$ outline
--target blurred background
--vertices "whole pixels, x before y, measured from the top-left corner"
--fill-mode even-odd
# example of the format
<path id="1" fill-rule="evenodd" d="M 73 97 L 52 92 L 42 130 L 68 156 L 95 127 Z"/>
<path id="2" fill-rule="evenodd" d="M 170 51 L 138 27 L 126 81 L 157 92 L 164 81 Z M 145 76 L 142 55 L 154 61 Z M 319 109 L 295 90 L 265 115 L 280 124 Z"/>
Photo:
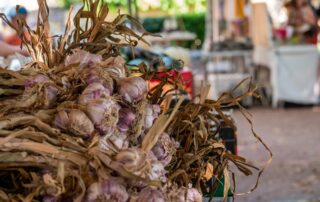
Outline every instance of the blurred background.
<path id="1" fill-rule="evenodd" d="M 143 25 L 146 31 L 159 34 L 163 37 L 145 37 L 151 45 L 138 44 L 135 58 L 126 50 L 122 50 L 128 64 L 133 66 L 144 62 L 160 71 L 173 68 L 178 60 L 184 60 L 184 68 L 180 70 L 185 86 L 186 93 L 191 98 L 198 93 L 202 84 L 207 83 L 211 85 L 209 99 L 217 99 L 223 92 L 232 90 L 241 80 L 251 77 L 253 82 L 258 85 L 262 99 L 248 98 L 241 103 L 251 112 L 255 130 L 264 140 L 273 152 L 274 156 L 272 164 L 267 168 L 260 181 L 258 187 L 252 194 L 236 197 L 236 201 L 273 201 L 277 202 L 298 201 L 320 201 L 320 121 L 319 51 L 320 47 L 319 32 L 320 0 L 163 0 L 103 0 L 109 4 L 109 19 L 115 18 L 118 13 L 128 13 L 137 18 Z M 230 109 L 227 113 L 231 115 L 238 126 L 237 130 L 226 130 L 222 138 L 231 152 L 244 156 L 260 168 L 264 166 L 268 158 L 267 153 L 250 132 L 250 126 L 237 109 Z M 28 55 L 25 51 L 18 49 L 21 44 L 13 29 L 4 23 L 0 23 L 0 42 L 2 48 L 0 62 L 2 67 L 17 69 L 21 66 L 21 55 Z M 15 25 L 17 16 L 24 16 L 32 28 L 37 24 L 37 0 L 1 0 L 0 11 L 6 14 L 10 22 Z M 50 28 L 53 35 L 63 34 L 69 9 L 73 6 L 72 15 L 82 6 L 82 0 L 47 0 L 50 10 Z M 249 191 L 255 183 L 257 174 L 249 177 L 237 176 L 237 191 L 240 193 Z M 242 94 L 248 89 L 241 85 L 234 94 Z M 153 61 L 159 56 L 164 62 L 160 64 Z M 216 193 L 216 199 L 221 201 L 221 193 Z M 21 6 L 17 11 L 15 5 Z"/>

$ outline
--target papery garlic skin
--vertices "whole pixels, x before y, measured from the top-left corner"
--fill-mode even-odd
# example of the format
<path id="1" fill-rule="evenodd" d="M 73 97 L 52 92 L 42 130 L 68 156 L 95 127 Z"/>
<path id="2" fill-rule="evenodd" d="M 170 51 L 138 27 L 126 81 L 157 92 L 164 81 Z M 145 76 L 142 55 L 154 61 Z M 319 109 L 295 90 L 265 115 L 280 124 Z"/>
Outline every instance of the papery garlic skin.
<path id="1" fill-rule="evenodd" d="M 165 177 L 166 171 L 162 163 L 158 161 L 152 161 L 150 167 L 149 171 L 148 169 L 148 173 L 147 175 L 150 180 L 158 180 L 162 182 L 166 182 L 167 180 L 166 175 Z"/>
<path id="2" fill-rule="evenodd" d="M 125 202 L 129 199 L 129 195 L 127 191 L 125 186 L 116 180 L 114 179 L 109 179 L 102 182 L 96 182 L 90 185 L 88 189 L 87 190 L 86 198 L 85 202 L 101 202 L 106 201 L 121 202 Z"/>
<path id="3" fill-rule="evenodd" d="M 114 88 L 114 82 L 110 75 L 103 71 L 104 70 L 97 66 L 93 67 L 90 67 L 83 69 L 81 73 L 80 78 L 85 80 L 85 82 L 89 85 L 93 83 L 99 83 L 101 84 L 109 91 L 110 95 L 113 94 Z"/>
<path id="4" fill-rule="evenodd" d="M 97 82 L 89 84 L 85 89 L 84 89 L 82 93 L 79 97 L 78 100 L 79 104 L 83 104 L 84 105 L 88 104 L 91 101 L 96 100 L 98 99 L 107 97 L 111 95 L 111 92 L 107 89 L 100 83 L 95 83 Z"/>
<path id="5" fill-rule="evenodd" d="M 144 128 L 147 129 L 151 128 L 155 119 L 159 116 L 160 111 L 160 107 L 159 105 L 155 105 L 147 104 L 145 110 L 145 115 Z"/>
<path id="6" fill-rule="evenodd" d="M 68 113 L 64 110 L 61 110 L 60 112 L 59 110 L 55 116 L 54 122 L 53 125 L 58 128 L 66 131 L 68 129 L 69 119 Z"/>
<path id="7" fill-rule="evenodd" d="M 42 74 L 38 74 L 31 79 L 26 81 L 24 85 L 25 87 L 25 88 L 24 96 L 27 97 L 31 96 L 29 94 L 34 86 L 38 85 L 42 87 L 44 94 L 44 106 L 48 107 L 53 105 L 56 101 L 57 100 L 57 96 L 59 92 L 57 88 L 54 84 L 49 78 L 48 76 Z"/>
<path id="8" fill-rule="evenodd" d="M 115 129 L 118 122 L 118 115 L 120 107 L 111 97 L 106 98 L 94 100 L 88 103 L 87 102 L 86 111 L 89 117 L 94 124 L 95 127 L 103 137 L 105 135 L 110 135 Z"/>
<path id="9" fill-rule="evenodd" d="M 56 102 L 58 93 L 59 92 L 57 88 L 56 87 L 52 85 L 49 85 L 45 87 L 45 98 L 46 102 L 45 104 L 46 106 L 50 106 L 54 104 Z"/>
<path id="10" fill-rule="evenodd" d="M 92 54 L 86 51 L 79 49 L 75 49 L 72 54 L 67 56 L 65 60 L 65 65 L 67 66 L 72 64 L 76 64 L 79 63 L 81 68 L 82 67 L 98 63 L 102 61 L 102 55 Z"/>
<path id="11" fill-rule="evenodd" d="M 129 143 L 127 135 L 123 133 L 112 133 L 114 134 L 104 136 L 100 139 L 99 146 L 100 148 L 108 153 L 113 154 L 120 151 L 120 150 L 127 149 L 129 145 Z"/>
<path id="12" fill-rule="evenodd" d="M 117 162 L 121 164 L 125 169 L 131 172 L 134 172 L 139 171 L 146 165 L 147 161 L 147 157 L 146 153 L 142 150 L 137 148 L 130 148 L 123 150 L 118 153 L 115 158 Z"/>
<path id="13" fill-rule="evenodd" d="M 44 196 L 42 200 L 42 202 L 58 202 L 59 198 L 55 196 L 53 196 L 47 195 L 49 196 Z"/>
<path id="14" fill-rule="evenodd" d="M 71 132 L 73 135 L 80 136 L 84 138 L 90 138 L 94 131 L 94 126 L 93 124 L 90 120 L 85 113 L 80 110 L 74 109 L 70 109 L 72 110 L 62 110 L 57 113 L 55 117 L 54 122 L 55 127 L 56 127 L 63 130 L 67 132 Z"/>
<path id="15" fill-rule="evenodd" d="M 170 197 L 172 202 L 201 202 L 202 200 L 202 196 L 198 191 L 197 189 L 193 188 L 180 187 L 178 190 L 174 190 L 170 193 Z"/>
<path id="16" fill-rule="evenodd" d="M 118 81 L 118 92 L 126 101 L 130 103 L 134 103 L 140 101 L 146 94 L 148 89 L 147 86 L 146 82 L 143 78 L 139 77 L 127 77 L 129 78 L 124 78 Z"/>
<path id="17" fill-rule="evenodd" d="M 166 166 L 171 162 L 172 158 L 172 157 L 176 151 L 177 150 L 175 149 L 179 147 L 179 143 L 174 140 L 175 139 L 170 138 L 170 137 L 167 133 L 163 133 L 160 137 L 155 145 L 152 149 L 153 154 L 154 154 L 158 161 L 159 161 L 165 166 Z"/>
<path id="18" fill-rule="evenodd" d="M 137 199 L 135 199 L 131 201 L 140 202 L 166 202 L 168 201 L 162 191 L 149 187 L 147 187 L 141 190 L 136 198 Z"/>
<path id="19" fill-rule="evenodd" d="M 128 108 L 121 108 L 119 112 L 119 120 L 117 124 L 118 128 L 121 132 L 125 132 L 129 130 L 132 125 L 133 121 L 135 120 L 136 116 L 133 111 Z"/>
<path id="20" fill-rule="evenodd" d="M 100 64 L 103 69 L 103 71 L 112 77 L 113 79 L 117 80 L 128 77 L 127 76 L 127 70 L 126 72 L 127 67 L 125 65 L 125 60 L 120 56 L 116 56 L 118 57 L 111 57 L 101 63 Z"/>
<path id="21" fill-rule="evenodd" d="M 27 80 L 24 84 L 26 90 L 30 89 L 31 88 L 38 83 L 42 83 L 49 82 L 50 80 L 48 76 L 42 74 L 38 74 L 38 75 L 32 77 L 32 79 Z"/>

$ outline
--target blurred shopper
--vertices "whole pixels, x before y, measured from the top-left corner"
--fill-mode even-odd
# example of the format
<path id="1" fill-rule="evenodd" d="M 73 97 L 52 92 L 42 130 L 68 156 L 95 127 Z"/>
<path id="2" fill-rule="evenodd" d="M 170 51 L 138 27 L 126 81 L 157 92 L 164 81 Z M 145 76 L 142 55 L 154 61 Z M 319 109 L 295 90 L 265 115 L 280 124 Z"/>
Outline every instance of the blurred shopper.
<path id="1" fill-rule="evenodd" d="M 28 13 L 28 12 L 25 7 L 21 7 L 23 6 L 19 7 L 17 11 L 16 7 L 10 9 L 7 15 L 7 16 L 11 22 L 14 27 L 17 28 L 18 26 L 18 19 L 20 18 L 26 20 Z M 17 45 L 17 46 L 21 45 L 22 42 L 19 36 L 14 32 L 15 33 L 8 36 L 5 38 L 5 42 L 6 42 L 11 45 Z"/>
<path id="2" fill-rule="evenodd" d="M 317 41 L 317 19 L 313 9 L 309 1 L 305 0 L 292 0 L 286 4 L 285 7 L 287 8 L 288 20 L 288 25 L 292 27 L 294 31 L 293 36 L 299 38 L 299 41 L 303 41 L 309 43 L 316 43 Z"/>
<path id="3" fill-rule="evenodd" d="M 26 56 L 28 55 L 28 51 L 27 50 L 23 48 L 22 50 L 20 47 L 21 46 L 16 46 L 10 45 L 2 41 L 0 41 L 0 56 L 4 57 L 17 53 L 19 53 Z"/>

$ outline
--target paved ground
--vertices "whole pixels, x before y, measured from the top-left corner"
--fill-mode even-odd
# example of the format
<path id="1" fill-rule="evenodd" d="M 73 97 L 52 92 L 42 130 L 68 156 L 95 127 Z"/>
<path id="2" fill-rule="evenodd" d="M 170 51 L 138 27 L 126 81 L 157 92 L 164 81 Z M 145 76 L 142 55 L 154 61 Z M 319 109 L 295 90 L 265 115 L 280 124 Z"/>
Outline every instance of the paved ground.
<path id="1" fill-rule="evenodd" d="M 277 110 L 258 108 L 249 109 L 253 116 L 255 129 L 270 147 L 272 149 L 274 156 L 272 164 L 268 167 L 263 175 L 258 188 L 254 193 L 244 196 L 238 196 L 236 199 L 237 202 L 251 201 L 286 202 L 320 201 L 320 108 L 288 109 Z M 255 163 L 255 165 L 262 166 L 267 159 L 266 153 L 251 135 L 246 122 L 241 116 L 239 111 L 234 111 L 234 117 L 238 125 L 239 154 L 248 157 L 249 161 Z M 243 192 L 249 190 L 254 183 L 255 178 L 238 176 L 238 192 Z"/>

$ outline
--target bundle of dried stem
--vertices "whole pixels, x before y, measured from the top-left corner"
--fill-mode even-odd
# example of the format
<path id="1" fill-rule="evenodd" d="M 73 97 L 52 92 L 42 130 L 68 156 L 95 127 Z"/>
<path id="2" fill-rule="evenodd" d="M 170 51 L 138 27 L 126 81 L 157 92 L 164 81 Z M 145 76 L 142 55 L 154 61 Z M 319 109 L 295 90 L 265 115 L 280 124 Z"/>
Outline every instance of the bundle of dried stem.
<path id="1" fill-rule="evenodd" d="M 38 0 L 39 6 L 38 23 L 36 29 L 32 30 L 23 20 L 19 20 L 19 27 L 15 29 L 28 49 L 33 61 L 16 72 L 0 68 L 0 174 L 0 201 L 139 201 L 147 199 L 159 201 L 201 201 L 201 193 L 214 194 L 221 176 L 225 176 L 225 197 L 230 186 L 228 174 L 228 163 L 233 162 L 244 175 L 252 175 L 252 169 L 259 170 L 259 177 L 263 171 L 251 165 L 242 157 L 231 154 L 225 147 L 217 135 L 223 124 L 236 128 L 230 118 L 223 113 L 224 108 L 238 106 L 252 126 L 250 117 L 238 102 L 249 96 L 255 96 L 256 89 L 250 84 L 247 93 L 234 97 L 232 92 L 222 95 L 217 101 L 206 99 L 209 89 L 205 86 L 198 95 L 186 105 L 182 105 L 184 98 L 180 93 L 182 86 L 178 71 L 156 72 L 142 64 L 137 71 L 142 76 L 132 77 L 119 53 L 119 49 L 124 46 L 135 46 L 148 32 L 138 35 L 124 24 L 128 21 L 134 23 L 142 30 L 141 25 L 129 15 L 120 14 L 111 22 L 106 21 L 108 7 L 101 1 L 84 0 L 84 5 L 73 18 L 74 29 L 71 31 L 71 20 L 69 15 L 64 35 L 57 37 L 57 43 L 49 33 L 49 10 L 45 0 Z M 157 79 L 160 84 L 147 90 L 147 81 Z M 216 177 L 216 182 L 209 188 L 206 183 Z M 179 98 L 174 107 L 169 106 L 174 97 Z M 253 133 L 272 155 L 270 150 L 254 132 Z M 13 27 L 2 13 L 0 18 Z M 171 90 L 165 91 L 165 85 L 172 85 Z M 29 38 L 23 33 L 27 30 Z M 82 20 L 86 26 L 81 27 Z"/>

